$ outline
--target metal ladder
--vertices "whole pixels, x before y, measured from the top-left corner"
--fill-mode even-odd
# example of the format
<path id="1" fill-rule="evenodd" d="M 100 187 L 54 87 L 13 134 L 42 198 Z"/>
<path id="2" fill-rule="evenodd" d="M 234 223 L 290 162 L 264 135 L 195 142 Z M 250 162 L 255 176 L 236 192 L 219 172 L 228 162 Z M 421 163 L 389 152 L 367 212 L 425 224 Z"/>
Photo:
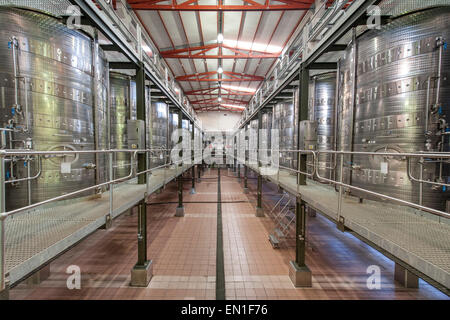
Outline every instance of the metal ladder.
<path id="1" fill-rule="evenodd" d="M 274 248 L 279 248 L 280 241 L 286 238 L 289 232 L 289 228 L 291 224 L 295 221 L 295 214 L 289 209 L 289 205 L 292 201 L 292 200 L 287 193 L 283 193 L 283 195 L 280 199 L 275 205 L 269 214 L 270 216 L 279 205 L 281 209 L 278 214 L 274 218 L 276 225 L 272 234 L 269 235 L 269 240 Z M 283 200 L 286 196 L 290 198 L 283 207 L 281 208 L 281 204 Z"/>

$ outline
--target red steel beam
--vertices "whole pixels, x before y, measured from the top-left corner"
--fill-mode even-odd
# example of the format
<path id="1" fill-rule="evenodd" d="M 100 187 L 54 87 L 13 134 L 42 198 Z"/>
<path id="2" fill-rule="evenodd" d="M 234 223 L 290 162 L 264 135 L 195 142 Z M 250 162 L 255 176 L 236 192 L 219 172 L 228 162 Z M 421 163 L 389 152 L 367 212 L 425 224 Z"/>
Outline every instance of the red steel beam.
<path id="1" fill-rule="evenodd" d="M 221 95 L 217 92 L 218 93 L 213 93 L 213 91 L 218 90 L 220 90 L 218 86 L 215 87 L 207 88 L 189 91 L 185 92 L 185 95 L 211 95 L 218 96 Z M 227 94 L 222 94 L 224 95 L 228 95 L 247 96 L 253 96 L 255 92 L 248 92 L 236 90 L 229 89 L 222 87 L 221 86 L 221 90 L 227 92 Z"/>
<path id="2" fill-rule="evenodd" d="M 210 44 L 210 45 L 191 47 L 180 49 L 162 51 L 161 53 L 162 57 L 167 58 L 192 59 L 250 59 L 254 58 L 256 59 L 260 59 L 271 58 L 269 59 L 278 58 L 281 54 L 281 52 L 277 53 L 270 53 L 254 50 L 248 50 L 230 47 L 230 46 L 215 44 Z M 206 53 L 209 51 L 218 48 L 222 48 L 229 49 L 236 54 L 225 55 L 221 54 L 217 55 L 207 55 Z"/>
<path id="3" fill-rule="evenodd" d="M 129 5 L 135 10 L 149 10 L 172 11 L 259 11 L 292 10 L 306 10 L 310 9 L 313 0 L 300 1 L 298 0 L 276 0 L 284 4 L 277 4 L 277 5 L 265 3 L 266 4 L 260 4 L 251 0 L 242 0 L 246 4 L 238 5 L 223 5 L 221 0 L 217 5 L 200 5 L 194 0 L 185 0 L 180 2 L 172 1 L 171 4 L 160 4 L 169 1 L 165 0 L 128 0 Z"/>
<path id="4" fill-rule="evenodd" d="M 216 71 L 207 72 L 176 77 L 176 81 L 188 81 L 209 82 L 217 82 L 220 80 L 213 77 L 220 74 Z M 223 71 L 222 75 L 228 76 L 228 78 L 224 78 L 220 79 L 221 82 L 230 82 L 251 81 L 263 81 L 264 77 L 254 75 L 244 74 L 228 71 Z"/>
<path id="5" fill-rule="evenodd" d="M 231 104 L 246 104 L 249 102 L 247 101 L 239 100 L 224 98 L 223 97 L 221 102 L 219 102 L 217 98 L 212 98 L 210 99 L 205 99 L 201 100 L 191 101 L 191 104 L 201 105 L 210 104 L 216 104 L 220 103 Z"/>

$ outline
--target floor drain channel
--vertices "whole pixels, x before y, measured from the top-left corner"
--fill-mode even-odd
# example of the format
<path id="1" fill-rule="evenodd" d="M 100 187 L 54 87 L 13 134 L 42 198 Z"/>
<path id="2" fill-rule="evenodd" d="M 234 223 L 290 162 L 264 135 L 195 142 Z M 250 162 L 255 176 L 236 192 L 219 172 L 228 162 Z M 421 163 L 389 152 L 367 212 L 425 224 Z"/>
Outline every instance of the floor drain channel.
<path id="1" fill-rule="evenodd" d="M 222 216 L 221 195 L 221 185 L 220 168 L 218 168 L 218 186 L 217 221 L 217 236 L 216 259 L 216 300 L 225 300 L 225 284 L 224 263 L 223 240 Z"/>

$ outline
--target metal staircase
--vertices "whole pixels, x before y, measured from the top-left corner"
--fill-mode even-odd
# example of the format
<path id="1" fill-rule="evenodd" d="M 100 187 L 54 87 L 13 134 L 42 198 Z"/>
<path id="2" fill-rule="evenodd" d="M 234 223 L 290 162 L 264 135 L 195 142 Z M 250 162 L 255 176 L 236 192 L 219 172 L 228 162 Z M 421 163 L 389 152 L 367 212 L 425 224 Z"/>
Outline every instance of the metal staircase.
<path id="1" fill-rule="evenodd" d="M 280 242 L 287 238 L 290 230 L 290 226 L 295 220 L 295 214 L 292 210 L 292 208 L 290 205 L 293 201 L 289 194 L 284 191 L 282 196 L 272 209 L 269 214 L 269 216 L 273 216 L 272 215 L 278 207 L 280 211 L 274 216 L 275 226 L 274 230 L 269 236 L 269 240 L 274 248 L 279 248 Z M 283 200 L 285 202 L 283 205 Z"/>

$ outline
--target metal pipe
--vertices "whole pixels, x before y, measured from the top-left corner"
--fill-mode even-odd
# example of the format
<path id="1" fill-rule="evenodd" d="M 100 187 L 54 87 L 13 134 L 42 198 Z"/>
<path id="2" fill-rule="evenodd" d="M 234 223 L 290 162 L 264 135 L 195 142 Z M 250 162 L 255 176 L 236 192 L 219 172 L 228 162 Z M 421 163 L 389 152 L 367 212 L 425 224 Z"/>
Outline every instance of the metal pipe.
<path id="1" fill-rule="evenodd" d="M 423 181 L 422 183 L 423 177 L 423 163 L 424 159 L 422 158 L 420 158 L 420 179 L 421 181 L 419 187 L 419 204 L 422 205 L 423 205 Z M 408 177 L 411 179 L 412 176 L 410 171 L 411 167 L 410 169 L 411 162 L 409 157 L 408 160 Z"/>
<path id="2" fill-rule="evenodd" d="M 31 174 L 31 165 L 30 161 L 27 161 L 27 193 L 28 205 L 31 205 L 32 201 L 32 197 L 31 195 L 32 191 L 31 186 L 31 182 L 30 178 Z"/>
<path id="3" fill-rule="evenodd" d="M 0 217 L 0 291 L 4 290 L 6 286 L 5 275 L 6 271 L 5 264 L 6 245 L 5 240 L 6 240 L 5 233 L 5 219 Z M 5 161 L 4 157 L 0 154 L 0 213 L 2 216 L 5 211 L 5 184 L 4 186 L 5 178 Z"/>
<path id="4" fill-rule="evenodd" d="M 25 103 L 24 117 L 25 123 L 25 127 L 24 132 L 28 132 L 29 130 L 29 115 L 28 110 L 29 112 L 28 95 L 28 86 L 26 78 L 25 77 L 23 78 L 24 82 L 24 91 L 25 99 L 24 97 Z"/>
<path id="5" fill-rule="evenodd" d="M 337 222 L 340 219 L 342 211 L 342 205 L 343 189 L 342 185 L 343 179 L 343 170 L 344 156 L 345 155 L 341 154 L 340 159 L 340 170 L 339 183 L 341 184 L 339 187 L 339 196 L 338 200 L 337 217 Z M 335 155 L 336 157 L 338 156 L 336 155 Z"/>
<path id="6" fill-rule="evenodd" d="M 431 87 L 431 81 L 432 77 L 430 76 L 429 75 L 427 82 L 427 92 L 426 97 L 425 116 L 425 136 L 428 136 L 428 131 L 429 113 L 430 99 L 431 99 L 430 95 L 432 94 L 430 93 Z"/>
<path id="7" fill-rule="evenodd" d="M 118 153 L 142 153 L 151 152 L 159 149 L 123 149 L 101 150 L 68 150 L 46 151 L 36 151 L 32 150 L 26 151 L 20 150 L 18 151 L 14 149 L 10 149 L 8 150 L 0 150 L 0 155 L 7 157 L 8 156 L 16 156 L 39 155 L 60 155 L 65 156 L 73 154 L 86 154 L 97 153 L 101 154 Z"/>
<path id="8" fill-rule="evenodd" d="M 436 96 L 436 105 L 439 105 L 440 101 L 440 93 L 442 74 L 442 64 L 443 56 L 444 42 L 442 38 L 440 36 L 438 40 L 439 52 L 438 71 L 437 77 Z"/>
<path id="9" fill-rule="evenodd" d="M 14 36 L 12 36 L 11 39 L 12 48 L 14 75 L 15 81 L 14 85 L 15 95 L 15 105 L 17 106 L 19 105 L 19 101 L 18 94 L 19 96 L 18 76 L 18 66 L 17 57 L 18 39 Z"/>
<path id="10" fill-rule="evenodd" d="M 341 84 L 340 77 L 341 63 L 341 59 L 340 57 L 337 63 L 336 84 L 335 91 L 334 112 L 334 142 L 333 144 L 334 150 L 337 150 L 338 144 L 338 132 L 339 116 L 338 107 L 339 109 L 339 104 L 340 82 Z M 333 155 L 334 166 L 333 173 L 334 180 L 336 180 L 337 155 Z"/>
<path id="11" fill-rule="evenodd" d="M 450 184 L 441 183 L 432 181 L 428 181 L 420 179 L 415 178 L 412 174 L 411 169 L 411 159 L 409 158 L 407 159 L 408 163 L 407 173 L 409 179 L 415 182 L 422 183 L 428 183 L 428 184 L 440 186 L 445 187 L 450 187 Z M 423 164 L 422 165 L 423 167 Z"/>
<path id="12" fill-rule="evenodd" d="M 38 178 L 39 178 L 42 172 L 42 160 L 41 156 L 38 156 L 39 161 L 38 162 L 38 172 L 35 176 L 31 177 L 29 177 L 30 173 L 28 171 L 28 177 L 26 178 L 17 179 L 13 180 L 8 180 L 4 182 L 5 184 L 16 183 L 24 181 L 28 181 L 29 182 Z M 28 163 L 27 165 L 28 169 L 27 168 L 27 172 L 30 167 Z"/>

